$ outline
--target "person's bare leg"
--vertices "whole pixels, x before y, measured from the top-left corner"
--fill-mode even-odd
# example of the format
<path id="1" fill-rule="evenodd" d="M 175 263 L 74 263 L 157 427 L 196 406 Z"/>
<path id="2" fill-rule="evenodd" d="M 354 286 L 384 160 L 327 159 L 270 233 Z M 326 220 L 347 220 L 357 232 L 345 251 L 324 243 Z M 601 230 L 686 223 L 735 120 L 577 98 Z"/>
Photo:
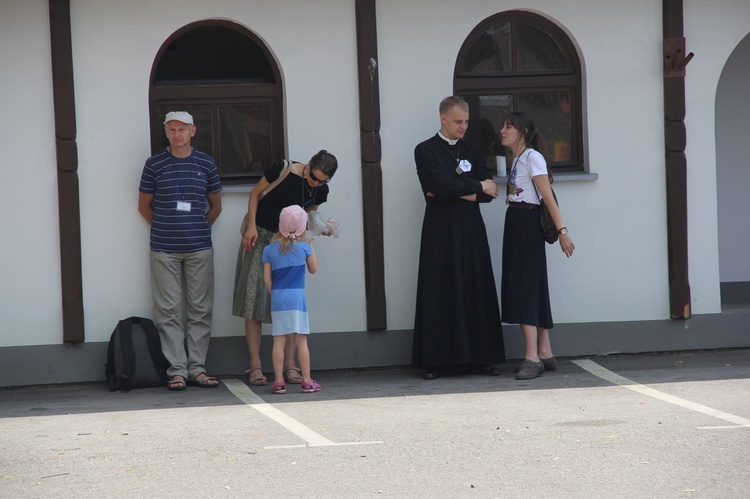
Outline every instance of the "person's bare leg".
<path id="1" fill-rule="evenodd" d="M 307 339 L 307 335 L 299 334 L 294 334 L 295 341 L 297 349 L 297 354 L 299 359 L 302 376 L 305 383 L 311 381 L 311 367 L 310 354 Z"/>
<path id="2" fill-rule="evenodd" d="M 549 334 L 548 330 L 544 328 L 539 327 L 536 328 L 537 332 L 537 354 L 540 359 L 549 359 L 553 356 Z"/>
<path id="3" fill-rule="evenodd" d="M 250 359 L 250 368 L 247 372 L 249 376 L 251 384 L 255 384 L 257 380 L 262 379 L 264 380 L 263 385 L 265 382 L 265 378 L 262 373 L 261 367 L 260 350 L 262 331 L 262 321 L 245 319 L 245 329 L 246 339 L 248 347 Z"/>
<path id="4" fill-rule="evenodd" d="M 292 383 L 301 383 L 302 379 L 300 371 L 296 366 L 295 358 L 296 348 L 296 340 L 286 342 L 286 345 L 284 353 L 284 371 L 287 382 Z"/>
<path id="5" fill-rule="evenodd" d="M 295 357 L 296 351 L 296 341 L 290 341 L 286 343 L 285 352 L 284 369 L 295 369 L 296 367 Z"/>
<path id="6" fill-rule="evenodd" d="M 522 324 L 521 328 L 524 335 L 525 343 L 525 359 L 521 365 L 516 375 L 516 379 L 521 380 L 527 380 L 535 378 L 541 375 L 545 370 L 543 363 L 539 358 L 538 352 L 540 345 L 540 341 L 539 332 L 541 328 L 532 325 Z M 548 349 L 548 336 L 545 336 Z"/>
<path id="7" fill-rule="evenodd" d="M 275 383 L 284 383 L 284 373 L 283 369 L 284 365 L 284 352 L 286 343 L 290 343 L 287 341 L 287 334 L 282 336 L 274 336 L 273 341 L 272 358 L 273 362 Z"/>
<path id="8" fill-rule="evenodd" d="M 250 358 L 250 368 L 260 367 L 261 365 L 260 355 L 259 354 L 261 341 L 262 327 L 261 321 L 245 319 L 245 332 Z"/>
<path id="9" fill-rule="evenodd" d="M 309 348 L 306 334 L 294 334 L 295 341 L 302 374 L 303 381 L 301 385 L 302 391 L 305 393 L 313 393 L 321 390 L 320 384 L 311 378 L 311 365 Z"/>
<path id="10" fill-rule="evenodd" d="M 539 346 L 538 328 L 535 326 L 522 324 L 520 325 L 525 341 L 525 358 L 535 362 L 539 362 L 538 350 Z M 547 336 L 547 342 L 549 342 L 548 334 Z"/>

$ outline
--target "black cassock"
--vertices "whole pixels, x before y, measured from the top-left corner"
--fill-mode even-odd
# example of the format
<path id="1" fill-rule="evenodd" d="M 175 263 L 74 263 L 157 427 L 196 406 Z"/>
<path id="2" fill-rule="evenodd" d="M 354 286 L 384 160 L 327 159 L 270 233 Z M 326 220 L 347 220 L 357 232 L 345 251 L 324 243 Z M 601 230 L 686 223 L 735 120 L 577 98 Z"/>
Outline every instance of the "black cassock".
<path id="1" fill-rule="evenodd" d="M 425 196 L 426 206 L 422 229 L 412 359 L 412 366 L 429 369 L 453 366 L 498 364 L 504 362 L 505 358 L 501 321 L 488 241 L 479 203 L 493 200 L 482 192 L 481 181 L 490 177 L 481 152 L 461 140 L 453 146 L 436 135 L 415 147 L 417 171 L 423 192 L 435 195 Z M 461 159 L 471 163 L 470 171 L 456 173 Z M 464 200 L 459 196 L 477 194 L 477 203 Z"/>

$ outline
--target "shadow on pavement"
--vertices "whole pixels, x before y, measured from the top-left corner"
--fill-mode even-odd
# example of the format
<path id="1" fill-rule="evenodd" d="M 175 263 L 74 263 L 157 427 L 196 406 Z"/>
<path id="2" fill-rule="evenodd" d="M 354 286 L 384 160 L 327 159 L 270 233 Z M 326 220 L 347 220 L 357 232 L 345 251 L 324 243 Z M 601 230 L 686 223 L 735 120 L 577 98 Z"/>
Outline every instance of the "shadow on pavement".
<path id="1" fill-rule="evenodd" d="M 515 381 L 512 371 L 520 362 L 510 361 L 504 365 L 501 376 L 491 377 L 463 372 L 458 372 L 433 381 L 422 380 L 422 370 L 402 367 L 355 369 L 315 372 L 314 376 L 323 386 L 323 391 L 313 394 L 303 394 L 297 385 L 287 385 L 288 394 L 282 396 L 270 394 L 270 383 L 263 387 L 250 387 L 253 393 L 268 403 L 276 404 L 371 398 L 431 396 L 444 396 L 464 393 L 526 391 L 612 386 L 610 383 L 584 370 L 571 361 L 577 359 L 558 359 L 558 370 L 533 380 Z M 181 392 L 170 392 L 163 388 L 139 389 L 126 393 L 109 391 L 105 382 L 97 383 L 19 387 L 0 389 L 0 419 L 7 418 L 186 408 L 206 408 L 244 404 L 223 385 L 213 389 L 191 387 Z M 750 378 L 750 349 L 723 350 L 589 357 L 598 365 L 635 382 L 648 385 Z M 223 379 L 240 379 L 234 376 Z"/>

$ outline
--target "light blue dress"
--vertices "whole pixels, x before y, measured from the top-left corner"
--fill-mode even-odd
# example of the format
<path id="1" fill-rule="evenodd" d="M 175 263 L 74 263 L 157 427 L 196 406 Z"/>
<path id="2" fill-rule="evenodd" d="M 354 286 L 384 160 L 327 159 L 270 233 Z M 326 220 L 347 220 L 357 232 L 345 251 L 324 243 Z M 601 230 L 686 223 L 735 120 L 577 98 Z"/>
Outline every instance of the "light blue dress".
<path id="1" fill-rule="evenodd" d="M 280 252 L 279 240 L 264 248 L 262 262 L 271 264 L 272 274 L 271 310 L 273 327 L 272 334 L 276 336 L 285 335 L 293 333 L 304 334 L 309 334 L 309 322 L 305 291 L 306 259 L 313 251 L 309 243 L 300 241 L 288 247 L 288 253 L 284 254 Z"/>

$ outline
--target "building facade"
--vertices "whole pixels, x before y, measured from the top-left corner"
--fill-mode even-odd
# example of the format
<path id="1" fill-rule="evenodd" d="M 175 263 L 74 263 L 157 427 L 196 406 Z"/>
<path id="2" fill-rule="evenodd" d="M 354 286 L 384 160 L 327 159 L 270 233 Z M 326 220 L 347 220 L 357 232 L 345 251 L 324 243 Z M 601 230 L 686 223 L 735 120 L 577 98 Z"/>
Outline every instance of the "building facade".
<path id="1" fill-rule="evenodd" d="M 745 83 L 750 76 L 750 3 L 725 0 L 710 5 L 697 0 L 613 2 L 530 0 L 522 5 L 501 0 L 474 0 L 470 2 L 369 0 L 199 1 L 2 0 L 0 8 L 0 101 L 5 119 L 0 124 L 8 204 L 0 225 L 3 241 L 0 250 L 0 386 L 101 380 L 108 339 L 118 320 L 133 315 L 151 317 L 148 228 L 137 212 L 138 182 L 145 159 L 160 146 L 159 116 L 165 109 L 180 105 L 198 115 L 198 135 L 220 160 L 225 187 L 222 214 L 213 229 L 216 275 L 214 329 L 208 368 L 214 374 L 238 374 L 249 367 L 242 320 L 231 315 L 232 289 L 240 226 L 251 187 L 269 158 L 305 161 L 322 148 L 338 156 L 340 167 L 321 212 L 342 222 L 342 237 L 315 240 L 320 270 L 308 279 L 314 369 L 409 364 L 420 232 L 424 205 L 413 161 L 413 147 L 437 131 L 439 100 L 457 92 L 472 102 L 472 118 L 497 119 L 491 106 L 531 107 L 543 114 L 545 97 L 563 96 L 567 127 L 556 153 L 555 188 L 577 251 L 568 261 L 556 246 L 547 248 L 554 321 L 553 345 L 558 356 L 750 346 L 750 266 L 744 252 L 750 242 L 750 199 L 743 194 L 750 181 L 750 102 Z M 548 34 L 566 61 L 558 72 L 573 76 L 526 91 L 522 65 L 488 70 L 481 60 L 483 38 L 510 40 L 538 55 Z M 684 68 L 684 101 L 665 81 L 666 56 L 664 18 L 681 21 L 685 52 L 696 54 Z M 498 200 L 483 206 L 499 286 L 504 204 Z M 665 151 L 673 141 L 684 142 L 685 175 L 671 178 Z M 520 330 L 505 327 L 506 349 L 511 358 L 524 355 Z M 684 120 L 665 128 L 665 110 L 673 99 L 684 102 Z M 215 62 L 224 69 L 195 69 L 198 61 Z M 516 76 L 519 87 L 502 88 L 503 77 Z M 70 60 L 66 63 L 65 23 L 67 11 Z M 540 71 L 557 66 L 539 56 Z M 270 345 L 264 343 L 265 364 L 270 367 Z M 485 75 L 501 83 L 476 83 Z"/>

